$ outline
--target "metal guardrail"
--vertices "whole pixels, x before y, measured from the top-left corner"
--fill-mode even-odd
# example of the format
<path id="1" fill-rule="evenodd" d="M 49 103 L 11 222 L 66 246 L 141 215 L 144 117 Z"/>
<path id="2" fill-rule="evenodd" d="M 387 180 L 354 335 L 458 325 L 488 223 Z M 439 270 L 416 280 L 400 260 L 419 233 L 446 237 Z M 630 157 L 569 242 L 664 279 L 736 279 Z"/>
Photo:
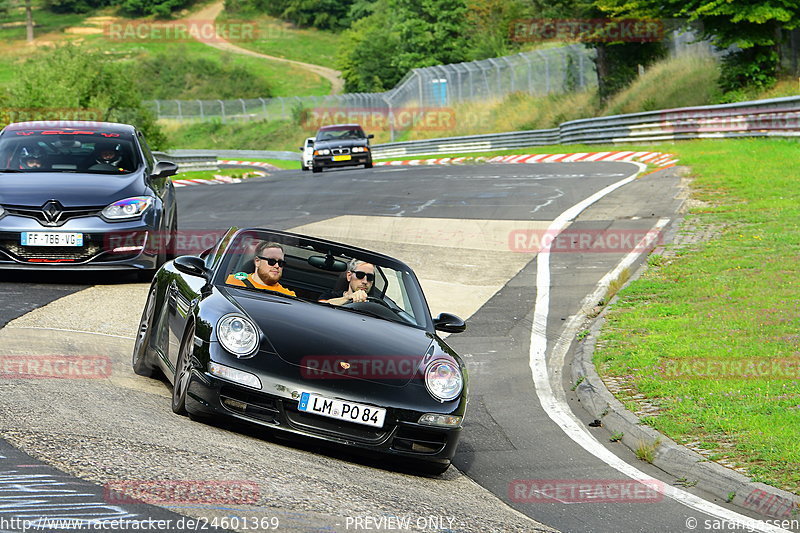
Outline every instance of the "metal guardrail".
<path id="1" fill-rule="evenodd" d="M 153 154 L 156 160 L 162 160 L 174 162 L 179 166 L 179 172 L 186 171 L 218 170 L 217 160 L 218 158 L 216 154 L 212 154 L 210 150 L 201 150 L 198 154 L 188 155 L 179 155 L 175 153 L 154 152 Z"/>
<path id="2" fill-rule="evenodd" d="M 449 153 L 464 153 L 561 144 L 613 144 L 631 142 L 653 142 L 705 138 L 773 136 L 780 137 L 800 137 L 800 96 L 718 105 L 681 108 L 578 120 L 561 123 L 558 128 L 400 142 L 375 145 L 373 155 L 376 159 Z"/>
<path id="3" fill-rule="evenodd" d="M 561 123 L 558 128 L 442 138 L 380 144 L 373 146 L 373 157 L 377 159 L 457 153 L 465 153 L 564 144 L 613 144 L 631 142 L 653 142 L 705 138 L 773 136 L 778 137 L 800 137 L 800 96 L 719 105 L 690 107 L 577 120 Z M 170 155 L 163 155 L 182 166 L 205 163 L 211 158 L 228 158 L 239 159 L 249 157 L 300 160 L 300 152 L 286 152 L 243 150 L 173 150 Z"/>

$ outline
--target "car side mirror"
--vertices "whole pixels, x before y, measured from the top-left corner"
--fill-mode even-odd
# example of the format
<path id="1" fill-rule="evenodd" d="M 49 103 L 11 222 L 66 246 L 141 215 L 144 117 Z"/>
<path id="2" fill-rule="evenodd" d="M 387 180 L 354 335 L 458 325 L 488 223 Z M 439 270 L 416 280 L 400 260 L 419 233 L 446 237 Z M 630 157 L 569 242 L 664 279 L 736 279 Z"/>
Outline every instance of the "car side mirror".
<path id="1" fill-rule="evenodd" d="M 199 257 L 195 256 L 181 256 L 174 259 L 173 263 L 176 269 L 181 272 L 192 276 L 201 277 L 210 280 L 212 271 L 205 266 L 205 261 Z"/>
<path id="2" fill-rule="evenodd" d="M 175 175 L 178 171 L 178 165 L 172 162 L 168 161 L 160 161 L 156 163 L 156 164 L 150 177 L 157 178 L 162 178 Z"/>
<path id="3" fill-rule="evenodd" d="M 463 332 L 466 328 L 466 324 L 464 320 L 457 316 L 449 313 L 440 313 L 433 321 L 435 330 L 451 333 L 458 333 Z"/>
<path id="4" fill-rule="evenodd" d="M 367 138 L 370 139 L 374 138 L 374 134 L 371 134 L 367 135 Z"/>

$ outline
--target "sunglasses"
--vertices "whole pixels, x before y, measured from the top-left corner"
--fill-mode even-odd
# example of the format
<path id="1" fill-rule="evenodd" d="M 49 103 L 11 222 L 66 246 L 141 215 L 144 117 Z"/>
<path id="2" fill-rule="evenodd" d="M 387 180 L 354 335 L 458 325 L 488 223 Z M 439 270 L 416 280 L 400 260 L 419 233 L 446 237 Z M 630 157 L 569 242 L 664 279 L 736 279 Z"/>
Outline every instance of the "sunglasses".
<path id="1" fill-rule="evenodd" d="M 286 265 L 286 261 L 281 259 L 270 258 L 262 256 L 255 256 L 259 259 L 263 260 L 267 262 L 269 266 L 273 266 L 276 264 L 281 268 L 282 268 Z"/>
<path id="2" fill-rule="evenodd" d="M 366 277 L 367 281 L 370 282 L 374 282 L 375 276 L 374 274 L 361 271 L 351 271 L 356 278 L 360 280 L 365 278 Z"/>

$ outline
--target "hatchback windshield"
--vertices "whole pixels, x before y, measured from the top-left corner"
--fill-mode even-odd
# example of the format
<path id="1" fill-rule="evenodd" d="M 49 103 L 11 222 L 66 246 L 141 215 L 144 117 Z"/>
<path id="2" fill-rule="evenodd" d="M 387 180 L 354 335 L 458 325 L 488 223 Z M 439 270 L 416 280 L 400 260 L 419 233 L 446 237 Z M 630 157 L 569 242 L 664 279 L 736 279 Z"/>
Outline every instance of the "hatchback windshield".
<path id="1" fill-rule="evenodd" d="M 124 174 L 132 172 L 140 166 L 141 162 L 134 147 L 132 135 L 125 133 L 96 130 L 62 132 L 58 130 L 33 129 L 8 131 L 0 139 L 0 171 L 23 172 L 77 172 L 115 174 Z"/>

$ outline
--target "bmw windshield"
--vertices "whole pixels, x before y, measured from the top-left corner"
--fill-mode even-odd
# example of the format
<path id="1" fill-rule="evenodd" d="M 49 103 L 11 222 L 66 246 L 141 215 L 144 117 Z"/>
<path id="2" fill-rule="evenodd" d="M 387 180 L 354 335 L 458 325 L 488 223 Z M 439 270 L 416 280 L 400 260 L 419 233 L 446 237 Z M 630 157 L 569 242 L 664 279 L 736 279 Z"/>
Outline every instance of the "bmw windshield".
<path id="1" fill-rule="evenodd" d="M 16 130 L 6 132 L 0 139 L 0 172 L 72 172 L 110 174 L 128 174 L 139 168 L 141 162 L 131 134 L 122 132 L 112 132 L 99 129 L 88 129 L 84 131 L 76 131 L 48 130 L 33 128 L 29 130 Z"/>

